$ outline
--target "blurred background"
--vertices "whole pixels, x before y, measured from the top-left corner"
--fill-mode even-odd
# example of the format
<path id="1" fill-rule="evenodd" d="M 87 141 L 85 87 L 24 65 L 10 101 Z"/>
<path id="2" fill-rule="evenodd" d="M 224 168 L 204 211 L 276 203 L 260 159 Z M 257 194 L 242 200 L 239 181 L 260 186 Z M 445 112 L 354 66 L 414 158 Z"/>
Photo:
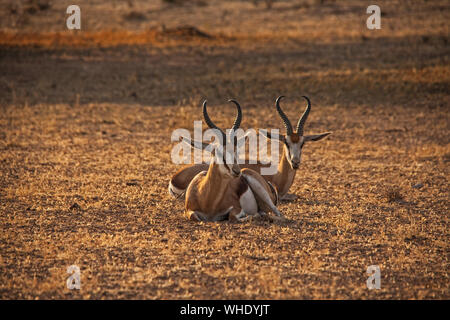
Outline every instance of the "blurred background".
<path id="1" fill-rule="evenodd" d="M 429 104 L 439 105 L 448 88 L 448 37 L 449 5 L 447 1 L 380 1 L 382 26 L 380 30 L 369 30 L 366 26 L 368 1 L 296 0 L 259 1 L 255 0 L 212 1 L 154 0 L 104 1 L 98 0 L 77 2 L 81 9 L 81 30 L 66 30 L 66 8 L 73 2 L 67 1 L 33 0 L 9 1 L 1 0 L 0 43 L 2 47 L 0 85 L 1 103 L 75 102 L 120 102 L 159 105 L 185 104 L 190 101 L 198 103 L 202 97 L 222 99 L 229 96 L 241 97 L 250 103 L 260 103 L 273 100 L 280 93 L 296 97 L 308 92 L 323 103 L 368 104 L 372 105 L 391 101 L 413 106 L 425 101 Z"/>

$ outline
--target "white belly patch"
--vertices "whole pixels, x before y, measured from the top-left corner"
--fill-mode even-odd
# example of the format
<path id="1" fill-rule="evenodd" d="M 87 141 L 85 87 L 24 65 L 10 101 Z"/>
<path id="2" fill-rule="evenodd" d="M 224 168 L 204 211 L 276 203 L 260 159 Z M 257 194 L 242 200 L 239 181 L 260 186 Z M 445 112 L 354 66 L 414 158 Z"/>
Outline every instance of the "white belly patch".
<path id="1" fill-rule="evenodd" d="M 250 215 L 257 214 L 258 212 L 258 206 L 254 195 L 250 188 L 248 188 L 247 191 L 242 194 L 239 200 L 240 202 L 241 207 L 247 215 L 248 214 L 252 214 Z"/>

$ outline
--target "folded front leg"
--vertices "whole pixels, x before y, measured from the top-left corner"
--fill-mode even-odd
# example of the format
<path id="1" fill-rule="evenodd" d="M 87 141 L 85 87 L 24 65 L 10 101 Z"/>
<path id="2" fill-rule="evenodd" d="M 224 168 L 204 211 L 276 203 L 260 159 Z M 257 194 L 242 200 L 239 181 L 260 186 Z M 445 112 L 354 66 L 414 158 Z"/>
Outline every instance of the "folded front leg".
<path id="1" fill-rule="evenodd" d="M 243 177 L 245 178 L 249 186 L 253 192 L 257 200 L 260 210 L 264 211 L 269 210 L 273 212 L 278 216 L 281 217 L 283 216 L 280 211 L 276 207 L 274 203 L 278 202 L 277 201 L 277 195 L 263 178 L 256 172 L 250 169 L 243 169 L 241 172 Z"/>

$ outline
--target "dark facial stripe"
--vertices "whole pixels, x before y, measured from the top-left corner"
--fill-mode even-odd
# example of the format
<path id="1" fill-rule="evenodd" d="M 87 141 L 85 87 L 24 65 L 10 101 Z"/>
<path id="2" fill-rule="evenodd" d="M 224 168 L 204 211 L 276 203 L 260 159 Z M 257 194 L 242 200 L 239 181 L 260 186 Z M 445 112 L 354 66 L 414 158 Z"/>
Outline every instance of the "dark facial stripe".
<path id="1" fill-rule="evenodd" d="M 285 141 L 286 146 L 288 151 L 288 157 L 290 158 L 291 157 L 290 148 L 287 142 Z"/>

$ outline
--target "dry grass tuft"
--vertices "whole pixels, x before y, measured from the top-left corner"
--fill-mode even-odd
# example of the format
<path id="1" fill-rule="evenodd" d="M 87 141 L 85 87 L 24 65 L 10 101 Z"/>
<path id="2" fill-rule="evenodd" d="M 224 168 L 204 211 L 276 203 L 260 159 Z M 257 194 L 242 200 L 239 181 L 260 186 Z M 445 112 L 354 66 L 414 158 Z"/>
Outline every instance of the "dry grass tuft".
<path id="1" fill-rule="evenodd" d="M 404 198 L 401 192 L 401 188 L 397 187 L 387 187 L 385 191 L 385 195 L 384 195 L 388 202 L 400 202 L 404 201 Z"/>

